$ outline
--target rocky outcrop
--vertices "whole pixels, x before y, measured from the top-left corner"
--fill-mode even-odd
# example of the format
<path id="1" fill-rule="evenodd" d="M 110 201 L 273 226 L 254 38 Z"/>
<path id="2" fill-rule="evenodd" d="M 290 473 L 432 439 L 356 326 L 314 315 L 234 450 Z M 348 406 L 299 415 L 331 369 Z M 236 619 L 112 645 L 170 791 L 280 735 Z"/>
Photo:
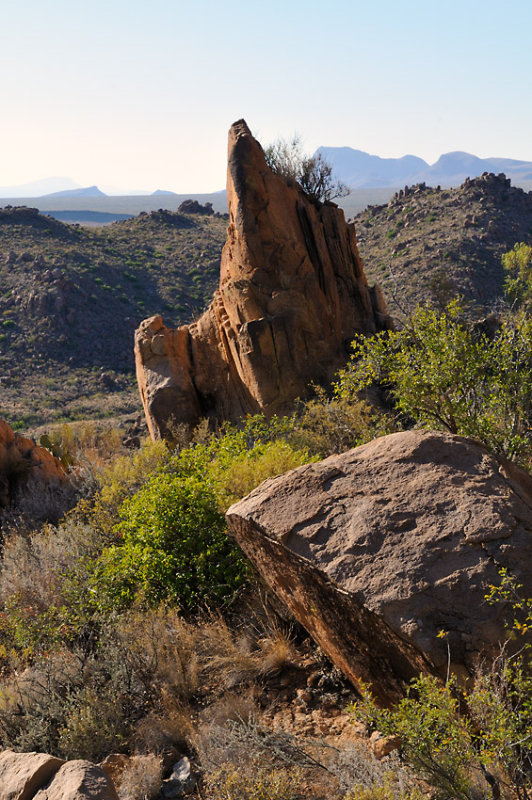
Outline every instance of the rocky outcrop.
<path id="1" fill-rule="evenodd" d="M 69 485 L 69 481 L 64 468 L 59 460 L 43 447 L 38 446 L 30 439 L 15 433 L 5 421 L 0 420 L 0 509 L 8 507 L 16 497 L 17 493 L 31 485 L 35 489 L 46 487 L 60 487 Z"/>
<path id="2" fill-rule="evenodd" d="M 69 762 L 41 753 L 17 753 L 7 750 L 0 753 L 0 800 L 118 800 L 118 796 L 112 782 L 100 768 L 86 761 L 73 761 Z"/>
<path id="3" fill-rule="evenodd" d="M 153 437 L 167 436 L 170 422 L 194 424 L 203 416 L 234 420 L 247 413 L 263 412 L 269 415 L 283 411 L 295 397 L 305 395 L 309 383 L 326 381 L 346 358 L 346 348 L 356 333 L 370 334 L 389 325 L 379 288 L 369 289 L 357 248 L 354 228 L 345 224 L 343 212 L 332 203 L 316 204 L 296 186 L 290 186 L 268 168 L 262 149 L 242 119 L 230 128 L 227 188 L 230 220 L 222 256 L 219 287 L 208 310 L 194 323 L 173 330 L 166 327 L 159 315 L 143 322 L 136 333 L 135 347 L 138 383 L 150 430 Z"/>
<path id="4" fill-rule="evenodd" d="M 461 187 L 450 189 L 431 188 L 422 184 L 401 190 L 385 205 L 370 206 L 355 217 L 359 247 L 370 279 L 378 277 L 390 306 L 407 315 L 421 302 L 434 302 L 440 306 L 460 295 L 466 302 L 466 307 L 475 307 L 476 314 L 490 312 L 504 294 L 505 273 L 501 261 L 502 254 L 512 249 L 516 242 L 530 242 L 532 227 L 532 193 L 512 186 L 506 176 L 485 173 L 480 177 L 466 180 Z"/>
<path id="5" fill-rule="evenodd" d="M 505 637 L 503 608 L 485 602 L 487 585 L 499 583 L 499 569 L 504 566 L 523 584 L 529 595 L 532 584 L 532 479 L 527 473 L 487 452 L 479 443 L 445 433 L 412 431 L 387 436 L 338 456 L 299 468 L 266 482 L 228 510 L 227 517 L 231 532 L 266 580 L 334 662 L 356 686 L 362 681 L 370 683 L 377 699 L 386 704 L 398 698 L 405 682 L 421 672 L 445 675 L 449 650 L 453 670 L 464 678 L 473 670 L 479 653 L 496 647 Z"/>

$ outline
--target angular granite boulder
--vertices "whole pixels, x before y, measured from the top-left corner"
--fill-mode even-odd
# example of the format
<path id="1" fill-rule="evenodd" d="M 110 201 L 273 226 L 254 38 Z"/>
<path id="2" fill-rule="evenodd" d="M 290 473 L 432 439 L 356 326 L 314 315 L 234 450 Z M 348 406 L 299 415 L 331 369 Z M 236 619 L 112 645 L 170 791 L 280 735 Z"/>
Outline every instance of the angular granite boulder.
<path id="1" fill-rule="evenodd" d="M 529 597 L 532 592 L 532 477 L 508 462 L 494 457 L 478 442 L 439 432 L 408 431 L 383 437 L 347 452 L 266 481 L 226 513 L 231 532 L 266 580 L 320 645 L 327 655 L 356 684 L 369 681 L 378 700 L 388 703 L 400 696 L 406 682 L 421 672 L 445 676 L 449 648 L 452 668 L 464 677 L 473 671 L 479 654 L 494 649 L 505 637 L 503 607 L 488 604 L 484 598 L 489 585 L 499 582 L 499 568 L 504 567 L 522 583 Z"/>

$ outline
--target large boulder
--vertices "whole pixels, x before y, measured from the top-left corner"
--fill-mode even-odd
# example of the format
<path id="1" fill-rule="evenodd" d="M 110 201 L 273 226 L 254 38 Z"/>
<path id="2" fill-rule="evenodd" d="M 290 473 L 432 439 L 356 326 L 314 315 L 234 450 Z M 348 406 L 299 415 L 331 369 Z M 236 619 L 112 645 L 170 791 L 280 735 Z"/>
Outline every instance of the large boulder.
<path id="1" fill-rule="evenodd" d="M 494 649 L 505 637 L 503 607 L 485 602 L 487 587 L 500 581 L 499 571 L 503 566 L 523 584 L 529 597 L 532 591 L 532 477 L 505 460 L 496 458 L 477 442 L 439 432 L 410 431 L 383 437 L 343 454 L 299 468 L 264 483 L 228 510 L 227 517 L 232 534 L 271 586 L 339 668 L 359 687 L 361 681 L 370 683 L 378 700 L 386 704 L 399 698 L 405 682 L 422 672 L 445 676 L 449 654 L 453 670 L 464 678 L 474 670 L 479 654 Z"/>
<path id="2" fill-rule="evenodd" d="M 346 359 L 346 349 L 356 333 L 370 334 L 390 325 L 379 288 L 369 289 L 357 247 L 354 227 L 345 223 L 343 211 L 333 203 L 315 204 L 297 185 L 290 186 L 268 168 L 261 145 L 254 139 L 243 119 L 232 125 L 229 134 L 227 190 L 230 220 L 222 256 L 220 283 L 209 308 L 195 323 L 170 330 L 159 315 L 144 321 L 135 334 L 137 378 L 151 436 L 167 436 L 172 423 L 196 424 L 202 416 L 234 420 L 247 413 L 263 412 L 269 415 L 283 411 L 295 397 L 305 395 L 309 383 L 326 381 Z"/>

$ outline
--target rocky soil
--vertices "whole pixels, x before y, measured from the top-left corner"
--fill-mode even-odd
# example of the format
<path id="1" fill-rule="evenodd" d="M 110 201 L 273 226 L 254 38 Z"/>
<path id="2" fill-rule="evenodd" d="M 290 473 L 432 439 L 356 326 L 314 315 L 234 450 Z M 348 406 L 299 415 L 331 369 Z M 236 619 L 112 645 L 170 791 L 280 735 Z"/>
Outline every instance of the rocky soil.
<path id="1" fill-rule="evenodd" d="M 387 204 L 369 207 L 354 218 L 359 247 L 368 279 L 381 284 L 389 311 L 395 318 L 401 318 L 412 311 L 419 302 L 430 300 L 443 305 L 457 295 L 462 295 L 477 313 L 482 314 L 492 309 L 502 298 L 504 277 L 500 256 L 514 246 L 515 242 L 532 242 L 532 193 L 512 186 L 504 176 L 485 173 L 481 177 L 466 181 L 458 188 L 443 190 L 422 184 L 400 190 Z"/>

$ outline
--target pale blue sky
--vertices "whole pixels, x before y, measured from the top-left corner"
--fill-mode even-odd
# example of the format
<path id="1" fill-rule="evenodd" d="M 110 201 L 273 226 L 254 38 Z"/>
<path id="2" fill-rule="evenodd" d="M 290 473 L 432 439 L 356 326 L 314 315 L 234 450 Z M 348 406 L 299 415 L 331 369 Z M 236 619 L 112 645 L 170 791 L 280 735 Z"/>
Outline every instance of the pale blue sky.
<path id="1" fill-rule="evenodd" d="M 69 176 L 82 185 L 101 184 L 133 189 L 170 189 L 178 192 L 213 191 L 225 186 L 226 133 L 231 122 L 243 116 L 262 143 L 299 131 L 309 152 L 321 145 L 354 147 L 383 156 L 419 155 L 432 163 L 443 152 L 460 149 L 480 155 L 532 159 L 532 0 L 461 0 L 438 3 L 427 0 L 339 0 L 330 6 L 313 0 L 256 1 L 170 0 L 0 0 L 0 97 L 2 113 L 0 132 L 0 187 L 57 175 Z"/>

